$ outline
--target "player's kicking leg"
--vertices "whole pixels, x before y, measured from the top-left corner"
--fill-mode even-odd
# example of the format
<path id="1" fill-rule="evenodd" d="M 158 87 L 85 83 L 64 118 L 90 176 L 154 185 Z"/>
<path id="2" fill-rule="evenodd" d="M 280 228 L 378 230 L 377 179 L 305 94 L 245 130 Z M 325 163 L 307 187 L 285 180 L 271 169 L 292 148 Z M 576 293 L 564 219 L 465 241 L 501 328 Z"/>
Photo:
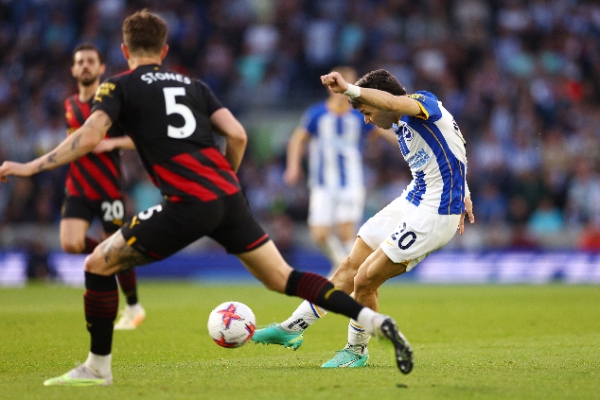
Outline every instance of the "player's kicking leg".
<path id="1" fill-rule="evenodd" d="M 311 273 L 304 273 L 293 270 L 285 262 L 271 241 L 256 249 L 238 256 L 250 271 L 270 289 L 291 295 L 302 297 L 324 309 L 345 315 L 355 321 L 369 334 L 379 335 L 391 341 L 395 348 L 397 364 L 402 373 L 409 373 L 412 368 L 412 353 L 407 342 L 399 331 L 394 321 L 389 317 L 378 313 L 369 308 L 361 305 L 322 276 Z"/>
<path id="2" fill-rule="evenodd" d="M 327 310 L 307 301 L 303 301 L 288 319 L 280 323 L 276 323 L 262 329 L 258 329 L 251 339 L 256 343 L 271 344 L 282 345 L 287 348 L 297 349 L 303 344 L 303 332 L 309 327 L 327 314 Z M 359 267 L 364 261 L 373 251 L 362 239 L 358 237 L 349 255 L 340 265 L 329 280 L 338 288 L 348 294 L 352 293 L 354 289 L 354 279 Z"/>
<path id="3" fill-rule="evenodd" d="M 378 310 L 378 288 L 390 278 L 406 272 L 406 265 L 401 263 L 395 263 L 384 253 L 382 249 L 378 247 L 365 261 L 360 267 L 354 280 L 354 295 L 357 301 L 364 305 Z M 358 367 L 366 365 L 368 358 L 367 346 L 371 335 L 358 321 L 350 321 L 348 329 L 348 344 L 330 360 L 322 366 L 326 368 L 349 367 Z M 398 367 L 405 374 L 409 373 L 413 368 L 412 350 L 406 338 L 398 330 L 393 321 L 388 321 L 381 326 L 380 333 L 394 344 L 396 352 L 396 359 Z"/>

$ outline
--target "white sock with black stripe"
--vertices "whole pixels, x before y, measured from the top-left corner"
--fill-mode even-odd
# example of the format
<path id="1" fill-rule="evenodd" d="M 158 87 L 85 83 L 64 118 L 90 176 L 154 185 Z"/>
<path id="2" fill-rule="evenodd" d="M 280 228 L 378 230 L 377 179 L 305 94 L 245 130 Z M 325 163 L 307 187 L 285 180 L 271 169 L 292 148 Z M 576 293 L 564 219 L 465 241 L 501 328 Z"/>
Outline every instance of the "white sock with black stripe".
<path id="1" fill-rule="evenodd" d="M 361 354 L 365 354 L 368 342 L 371 336 L 370 334 L 366 332 L 364 328 L 354 320 L 350 320 L 348 327 L 348 341 L 347 348 L 356 353 Z"/>
<path id="2" fill-rule="evenodd" d="M 327 310 L 317 306 L 305 300 L 297 308 L 292 314 L 291 317 L 281 323 L 281 328 L 286 331 L 293 332 L 302 332 L 315 322 L 327 314 Z"/>

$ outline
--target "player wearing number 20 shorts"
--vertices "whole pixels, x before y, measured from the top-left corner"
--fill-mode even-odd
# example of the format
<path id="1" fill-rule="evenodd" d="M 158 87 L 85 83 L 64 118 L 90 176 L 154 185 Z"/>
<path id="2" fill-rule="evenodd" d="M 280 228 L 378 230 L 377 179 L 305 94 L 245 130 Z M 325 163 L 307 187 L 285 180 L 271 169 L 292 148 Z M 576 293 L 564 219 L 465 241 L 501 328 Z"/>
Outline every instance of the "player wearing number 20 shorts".
<path id="1" fill-rule="evenodd" d="M 90 153 L 70 163 L 65 185 L 66 196 L 62 211 L 62 218 L 71 218 L 82 219 L 90 223 L 96 216 L 101 220 L 104 232 L 110 234 L 115 232 L 122 226 L 125 214 L 122 170 L 121 172 L 119 148 L 108 152 L 103 152 L 98 154 Z M 80 102 L 78 93 L 65 99 L 65 112 L 67 125 L 69 133 L 80 127 L 89 116 L 92 104 L 92 98 L 85 102 Z M 118 126 L 114 126 L 107 132 L 107 138 L 125 136 Z"/>
<path id="2" fill-rule="evenodd" d="M 363 224 L 351 252 L 329 280 L 348 293 L 353 292 L 357 301 L 374 308 L 378 306 L 377 292 L 380 286 L 389 279 L 409 271 L 430 254 L 446 245 L 458 231 L 463 232 L 465 215 L 473 223 L 472 205 L 466 181 L 467 162 L 465 140 L 453 118 L 434 94 L 424 91 L 408 94 L 402 85 L 387 70 L 376 70 L 365 75 L 353 85 L 346 82 L 341 74 L 334 72 L 321 77 L 322 83 L 335 93 L 342 93 L 350 98 L 350 104 L 361 112 L 365 121 L 384 129 L 394 128 L 401 154 L 411 169 L 413 180 L 400 196 Z M 326 310 L 304 301 L 286 321 L 256 331 L 252 339 L 256 342 L 278 344 L 288 347 L 298 348 L 303 343 L 303 331 L 326 314 Z M 323 364 L 323 368 L 360 367 L 366 366 L 369 357 L 367 346 L 370 336 L 357 321 L 351 321 L 348 327 L 348 344 L 330 360 Z"/>
<path id="3" fill-rule="evenodd" d="M 396 133 L 400 149 L 412 172 L 413 180 L 400 196 L 361 226 L 358 236 L 372 248 L 380 247 L 390 260 L 396 263 L 404 263 L 408 272 L 434 251 L 440 249 L 450 241 L 456 232 L 462 214 L 465 210 L 464 199 L 469 195 L 466 183 L 466 166 L 465 141 L 451 114 L 447 111 L 432 93 L 422 91 L 407 96 L 418 105 L 420 112 L 418 116 L 404 115 L 393 127 Z"/>
<path id="4" fill-rule="evenodd" d="M 101 144 L 91 152 L 70 163 L 65 185 L 65 199 L 63 203 L 60 227 L 60 242 L 64 251 L 74 254 L 90 254 L 98 244 L 98 240 L 86 235 L 91 223 L 96 217 L 101 221 L 103 229 L 103 239 L 113 234 L 122 226 L 125 215 L 123 180 L 120 162 L 120 152 L 122 148 L 134 149 L 132 141 L 128 138 L 119 126 L 115 125 L 108 130 Z M 65 116 L 68 136 L 82 126 L 90 115 L 94 95 L 100 84 L 100 79 L 105 69 L 102 52 L 92 43 L 83 43 L 74 48 L 71 72 L 77 82 L 78 92 L 64 100 Z M 114 327 L 118 330 L 133 330 L 145 320 L 145 312 L 138 298 L 136 273 L 134 268 L 117 273 L 117 279 L 127 302 L 122 316 Z"/>

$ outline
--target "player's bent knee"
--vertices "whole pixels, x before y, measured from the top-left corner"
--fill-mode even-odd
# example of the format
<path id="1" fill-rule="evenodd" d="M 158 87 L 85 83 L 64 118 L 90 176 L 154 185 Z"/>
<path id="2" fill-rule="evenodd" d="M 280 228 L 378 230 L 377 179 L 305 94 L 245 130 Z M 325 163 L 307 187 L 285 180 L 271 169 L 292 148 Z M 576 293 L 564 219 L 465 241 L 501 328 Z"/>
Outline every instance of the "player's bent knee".
<path id="1" fill-rule="evenodd" d="M 85 249 L 85 243 L 83 242 L 75 241 L 71 241 L 69 242 L 65 242 L 61 243 L 61 246 L 64 252 L 71 254 L 78 254 L 82 253 Z"/>
<path id="2" fill-rule="evenodd" d="M 85 272 L 87 272 L 99 275 L 112 275 L 111 271 L 109 267 L 110 267 L 103 258 L 102 254 L 98 251 L 94 251 L 93 253 L 87 256 L 84 262 L 84 268 Z"/>
<path id="3" fill-rule="evenodd" d="M 313 234 L 312 237 L 313 242 L 318 246 L 325 246 L 327 243 L 327 236 L 323 235 L 317 235 Z"/>
<path id="4" fill-rule="evenodd" d="M 377 292 L 378 286 L 375 282 L 369 279 L 366 275 L 362 274 L 357 274 L 354 278 L 354 291 L 355 295 L 369 295 Z"/>

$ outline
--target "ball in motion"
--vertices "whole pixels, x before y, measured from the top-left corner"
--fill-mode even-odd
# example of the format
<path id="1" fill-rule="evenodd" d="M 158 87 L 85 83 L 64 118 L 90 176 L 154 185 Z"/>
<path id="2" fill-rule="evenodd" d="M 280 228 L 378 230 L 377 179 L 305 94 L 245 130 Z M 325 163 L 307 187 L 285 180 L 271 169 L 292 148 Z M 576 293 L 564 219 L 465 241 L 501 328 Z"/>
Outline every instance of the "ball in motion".
<path id="1" fill-rule="evenodd" d="M 256 319 L 251 309 L 246 305 L 239 302 L 232 301 L 219 304 L 210 314 L 208 321 L 208 331 L 215 343 L 222 347 L 229 348 L 236 348 L 241 346 L 248 342 L 252 337 L 256 328 Z"/>

